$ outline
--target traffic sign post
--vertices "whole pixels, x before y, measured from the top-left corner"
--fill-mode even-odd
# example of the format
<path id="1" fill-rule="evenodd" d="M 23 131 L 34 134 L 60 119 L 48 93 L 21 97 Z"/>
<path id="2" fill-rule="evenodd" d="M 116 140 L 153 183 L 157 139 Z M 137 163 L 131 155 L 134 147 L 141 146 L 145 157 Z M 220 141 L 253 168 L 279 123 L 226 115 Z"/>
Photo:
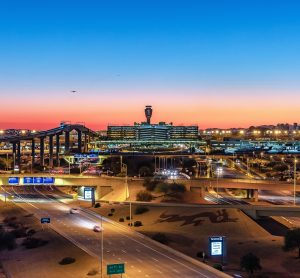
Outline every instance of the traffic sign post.
<path id="1" fill-rule="evenodd" d="M 122 276 L 122 274 L 125 273 L 125 264 L 123 263 L 119 264 L 108 264 L 107 267 L 107 275 L 111 276 L 112 275 L 117 274 L 121 274 L 121 278 Z"/>
<path id="2" fill-rule="evenodd" d="M 50 217 L 42 217 L 41 220 L 42 228 L 44 231 L 44 224 L 50 224 Z"/>

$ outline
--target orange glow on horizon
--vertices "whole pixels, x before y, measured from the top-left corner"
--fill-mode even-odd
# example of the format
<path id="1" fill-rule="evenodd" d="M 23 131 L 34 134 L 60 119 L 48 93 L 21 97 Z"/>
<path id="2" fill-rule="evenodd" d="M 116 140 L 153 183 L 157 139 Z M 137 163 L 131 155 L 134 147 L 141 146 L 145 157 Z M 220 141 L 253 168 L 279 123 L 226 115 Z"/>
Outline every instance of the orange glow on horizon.
<path id="1" fill-rule="evenodd" d="M 0 129 L 13 128 L 43 130 L 59 126 L 60 121 L 84 122 L 86 126 L 96 130 L 105 130 L 108 124 L 131 124 L 138 122 L 145 121 L 144 110 L 145 105 L 152 105 L 153 109 L 152 122 L 156 123 L 162 121 L 188 125 L 197 124 L 202 129 L 210 127 L 226 128 L 237 127 L 246 128 L 252 125 L 257 125 L 300 122 L 298 115 L 298 102 L 293 98 L 287 98 L 283 103 L 282 93 L 278 91 L 242 90 L 203 90 L 197 91 L 179 89 L 170 91 L 156 90 L 155 94 L 151 91 L 144 91 L 144 93 L 136 89 L 131 91 L 114 91 L 104 94 L 92 91 L 84 94 L 72 95 L 68 94 L 63 96 L 54 92 L 48 92 L 43 95 L 37 95 L 33 99 L 21 97 L 21 101 L 16 102 L 8 95 L 2 101 Z M 295 91 L 288 94 L 297 96 Z M 220 97 L 220 92 L 225 96 Z M 48 100 L 47 95 L 51 96 Z"/>

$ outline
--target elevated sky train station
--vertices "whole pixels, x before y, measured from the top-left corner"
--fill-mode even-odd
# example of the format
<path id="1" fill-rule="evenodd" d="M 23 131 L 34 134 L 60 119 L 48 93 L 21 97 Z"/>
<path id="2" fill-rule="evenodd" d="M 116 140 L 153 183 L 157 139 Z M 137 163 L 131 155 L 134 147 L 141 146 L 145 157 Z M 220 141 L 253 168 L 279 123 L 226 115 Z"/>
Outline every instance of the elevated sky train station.
<path id="1" fill-rule="evenodd" d="M 54 159 L 58 167 L 60 162 L 59 157 L 61 153 L 66 154 L 70 153 L 70 144 L 71 132 L 75 131 L 76 133 L 74 145 L 76 146 L 76 152 L 80 153 L 83 152 L 87 152 L 87 145 L 92 137 L 96 136 L 96 133 L 83 125 L 77 124 L 70 124 L 62 123 L 59 127 L 45 131 L 33 132 L 25 134 L 17 135 L 10 135 L 0 136 L 0 142 L 4 142 L 12 144 L 12 150 L 14 166 L 17 164 L 19 165 L 21 160 L 21 142 L 31 141 L 31 148 L 32 166 L 36 161 L 36 144 L 38 141 L 39 149 L 39 164 L 44 167 L 45 163 L 45 158 L 46 142 L 48 147 L 48 165 L 53 168 L 54 164 Z M 64 147 L 62 152 L 61 143 L 64 142 Z"/>

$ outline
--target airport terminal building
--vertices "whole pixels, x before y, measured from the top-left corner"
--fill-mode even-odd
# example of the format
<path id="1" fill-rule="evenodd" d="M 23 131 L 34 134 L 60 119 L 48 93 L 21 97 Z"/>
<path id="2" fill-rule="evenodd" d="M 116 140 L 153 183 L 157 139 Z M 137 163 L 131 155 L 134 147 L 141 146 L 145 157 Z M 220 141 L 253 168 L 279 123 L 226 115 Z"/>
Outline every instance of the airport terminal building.
<path id="1" fill-rule="evenodd" d="M 107 130 L 107 134 L 108 140 L 128 140 L 151 141 L 157 141 L 172 140 L 176 141 L 185 140 L 198 140 L 198 125 L 186 126 L 182 125 L 176 126 L 171 123 L 160 122 L 157 124 L 151 124 L 152 108 L 151 106 L 146 106 L 145 110 L 146 122 L 138 123 L 134 123 L 134 125 L 125 125 L 123 126 L 109 125 Z"/>

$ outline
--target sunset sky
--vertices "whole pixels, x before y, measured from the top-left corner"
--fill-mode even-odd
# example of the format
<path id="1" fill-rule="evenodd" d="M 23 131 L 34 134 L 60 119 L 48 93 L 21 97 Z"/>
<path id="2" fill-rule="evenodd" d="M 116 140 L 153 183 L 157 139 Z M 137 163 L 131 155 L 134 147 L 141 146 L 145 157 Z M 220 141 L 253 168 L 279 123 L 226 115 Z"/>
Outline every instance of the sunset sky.
<path id="1" fill-rule="evenodd" d="M 179 1 L 147 0 L 126 1 L 106 0 L 50 0 L 36 1 L 10 0 L 0 2 L 0 129 L 13 128 L 45 129 L 57 126 L 63 120 L 82 122 L 94 129 L 103 129 L 108 124 L 130 124 L 144 120 L 144 105 L 153 105 L 153 122 L 164 121 L 179 124 L 198 124 L 200 128 L 215 127 L 247 127 L 251 125 L 300 122 L 300 1 L 252 0 L 183 0 Z"/>

